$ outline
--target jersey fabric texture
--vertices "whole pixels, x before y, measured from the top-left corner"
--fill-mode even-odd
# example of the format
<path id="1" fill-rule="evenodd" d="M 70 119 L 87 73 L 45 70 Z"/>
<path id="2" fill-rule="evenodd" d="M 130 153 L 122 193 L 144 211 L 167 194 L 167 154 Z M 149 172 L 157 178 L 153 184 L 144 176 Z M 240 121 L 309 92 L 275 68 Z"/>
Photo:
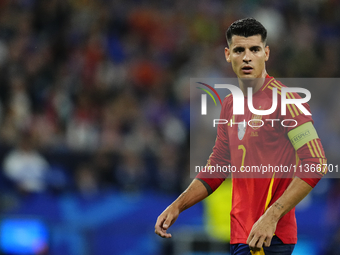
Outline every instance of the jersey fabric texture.
<path id="1" fill-rule="evenodd" d="M 224 99 L 221 112 L 220 119 L 230 120 L 224 125 L 217 125 L 217 137 L 213 151 L 208 160 L 207 166 L 235 166 L 237 171 L 232 173 L 232 209 L 230 214 L 231 220 L 231 244 L 245 243 L 253 225 L 263 214 L 283 193 L 292 181 L 292 177 L 296 176 L 307 182 L 313 188 L 321 178 L 324 173 L 306 173 L 295 170 L 299 165 L 326 164 L 326 158 L 319 138 L 313 139 L 296 151 L 288 137 L 288 133 L 295 128 L 309 122 L 313 123 L 312 116 L 303 114 L 295 105 L 287 105 L 286 116 L 281 115 L 281 90 L 284 85 L 272 77 L 267 76 L 263 85 L 253 96 L 253 105 L 255 109 L 266 110 L 271 108 L 273 101 L 273 88 L 277 88 L 278 94 L 278 103 L 277 108 L 271 115 L 254 115 L 248 108 L 246 96 L 245 99 L 244 115 L 233 115 L 233 97 L 229 95 Z M 284 244 L 295 244 L 297 240 L 297 228 L 294 208 L 279 220 L 275 234 Z M 202 172 L 196 176 L 206 187 L 209 193 L 213 192 L 227 177 L 229 173 L 217 172 L 212 175 Z M 247 172 L 245 167 L 256 169 L 264 166 L 283 166 L 291 170 L 287 173 L 280 170 L 275 172 L 271 171 L 257 173 Z M 301 98 L 297 93 L 287 93 L 287 98 L 294 99 Z M 310 112 L 310 106 L 305 102 L 303 106 Z"/>

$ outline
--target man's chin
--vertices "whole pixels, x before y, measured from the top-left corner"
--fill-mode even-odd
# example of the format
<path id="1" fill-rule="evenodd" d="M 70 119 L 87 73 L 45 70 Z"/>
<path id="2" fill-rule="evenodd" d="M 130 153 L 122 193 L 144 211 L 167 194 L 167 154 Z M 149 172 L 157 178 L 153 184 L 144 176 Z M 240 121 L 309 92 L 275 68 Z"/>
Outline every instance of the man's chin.
<path id="1" fill-rule="evenodd" d="M 241 74 L 238 78 L 246 80 L 251 80 L 256 78 L 254 74 Z"/>

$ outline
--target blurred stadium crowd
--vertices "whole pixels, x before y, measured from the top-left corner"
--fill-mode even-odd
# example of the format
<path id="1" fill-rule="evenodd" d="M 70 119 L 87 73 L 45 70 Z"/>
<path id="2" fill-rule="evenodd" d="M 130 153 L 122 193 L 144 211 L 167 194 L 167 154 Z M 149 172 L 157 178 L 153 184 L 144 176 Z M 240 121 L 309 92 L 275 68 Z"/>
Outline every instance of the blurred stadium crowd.
<path id="1" fill-rule="evenodd" d="M 236 19 L 251 16 L 260 19 L 268 30 L 268 41 L 271 51 L 270 59 L 267 64 L 267 70 L 270 75 L 277 77 L 338 77 L 340 73 L 340 15 L 340 0 L 242 1 L 200 1 L 178 0 L 173 1 L 113 0 L 0 0 L 0 152 L 3 181 L 3 186 L 14 193 L 75 190 L 85 194 L 91 194 L 105 188 L 115 188 L 125 191 L 135 191 L 149 189 L 177 195 L 189 182 L 189 144 L 190 118 L 189 85 L 190 77 L 234 77 L 231 67 L 224 60 L 225 30 Z M 319 116 L 338 116 L 340 87 L 329 88 L 320 86 L 318 101 L 314 103 Z M 332 131 L 322 135 L 324 147 L 334 149 L 339 148 L 340 118 L 331 118 Z M 339 216 L 339 194 L 334 192 L 339 182 L 333 181 L 334 187 L 327 190 L 336 211 Z M 329 150 L 329 159 L 334 162 L 339 159 L 336 151 Z M 324 130 L 322 124 L 316 123 L 318 130 Z"/>

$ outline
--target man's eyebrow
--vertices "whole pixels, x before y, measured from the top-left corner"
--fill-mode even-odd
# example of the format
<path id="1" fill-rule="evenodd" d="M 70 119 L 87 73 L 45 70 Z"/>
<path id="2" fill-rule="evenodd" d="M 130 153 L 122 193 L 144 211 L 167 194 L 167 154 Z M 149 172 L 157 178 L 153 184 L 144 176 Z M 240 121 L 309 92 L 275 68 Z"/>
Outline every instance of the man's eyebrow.
<path id="1" fill-rule="evenodd" d="M 245 48 L 240 46 L 238 46 L 234 48 L 233 49 L 234 52 L 239 51 L 244 51 Z"/>
<path id="2" fill-rule="evenodd" d="M 261 47 L 257 45 L 253 46 L 252 47 L 251 45 L 250 50 L 257 50 L 261 49 Z"/>

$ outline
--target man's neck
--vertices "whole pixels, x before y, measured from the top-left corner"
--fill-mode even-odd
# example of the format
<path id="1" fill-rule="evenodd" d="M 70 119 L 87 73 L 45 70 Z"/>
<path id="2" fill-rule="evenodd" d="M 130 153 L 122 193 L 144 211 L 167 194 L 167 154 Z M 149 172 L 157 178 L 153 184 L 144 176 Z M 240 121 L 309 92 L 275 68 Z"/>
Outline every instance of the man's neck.
<path id="1" fill-rule="evenodd" d="M 266 71 L 264 71 L 261 76 L 262 77 L 256 78 L 239 78 L 239 84 L 242 91 L 245 96 L 249 95 L 248 94 L 248 88 L 251 87 L 253 88 L 253 94 L 254 94 L 261 88 L 264 83 L 265 79 L 267 75 Z"/>

